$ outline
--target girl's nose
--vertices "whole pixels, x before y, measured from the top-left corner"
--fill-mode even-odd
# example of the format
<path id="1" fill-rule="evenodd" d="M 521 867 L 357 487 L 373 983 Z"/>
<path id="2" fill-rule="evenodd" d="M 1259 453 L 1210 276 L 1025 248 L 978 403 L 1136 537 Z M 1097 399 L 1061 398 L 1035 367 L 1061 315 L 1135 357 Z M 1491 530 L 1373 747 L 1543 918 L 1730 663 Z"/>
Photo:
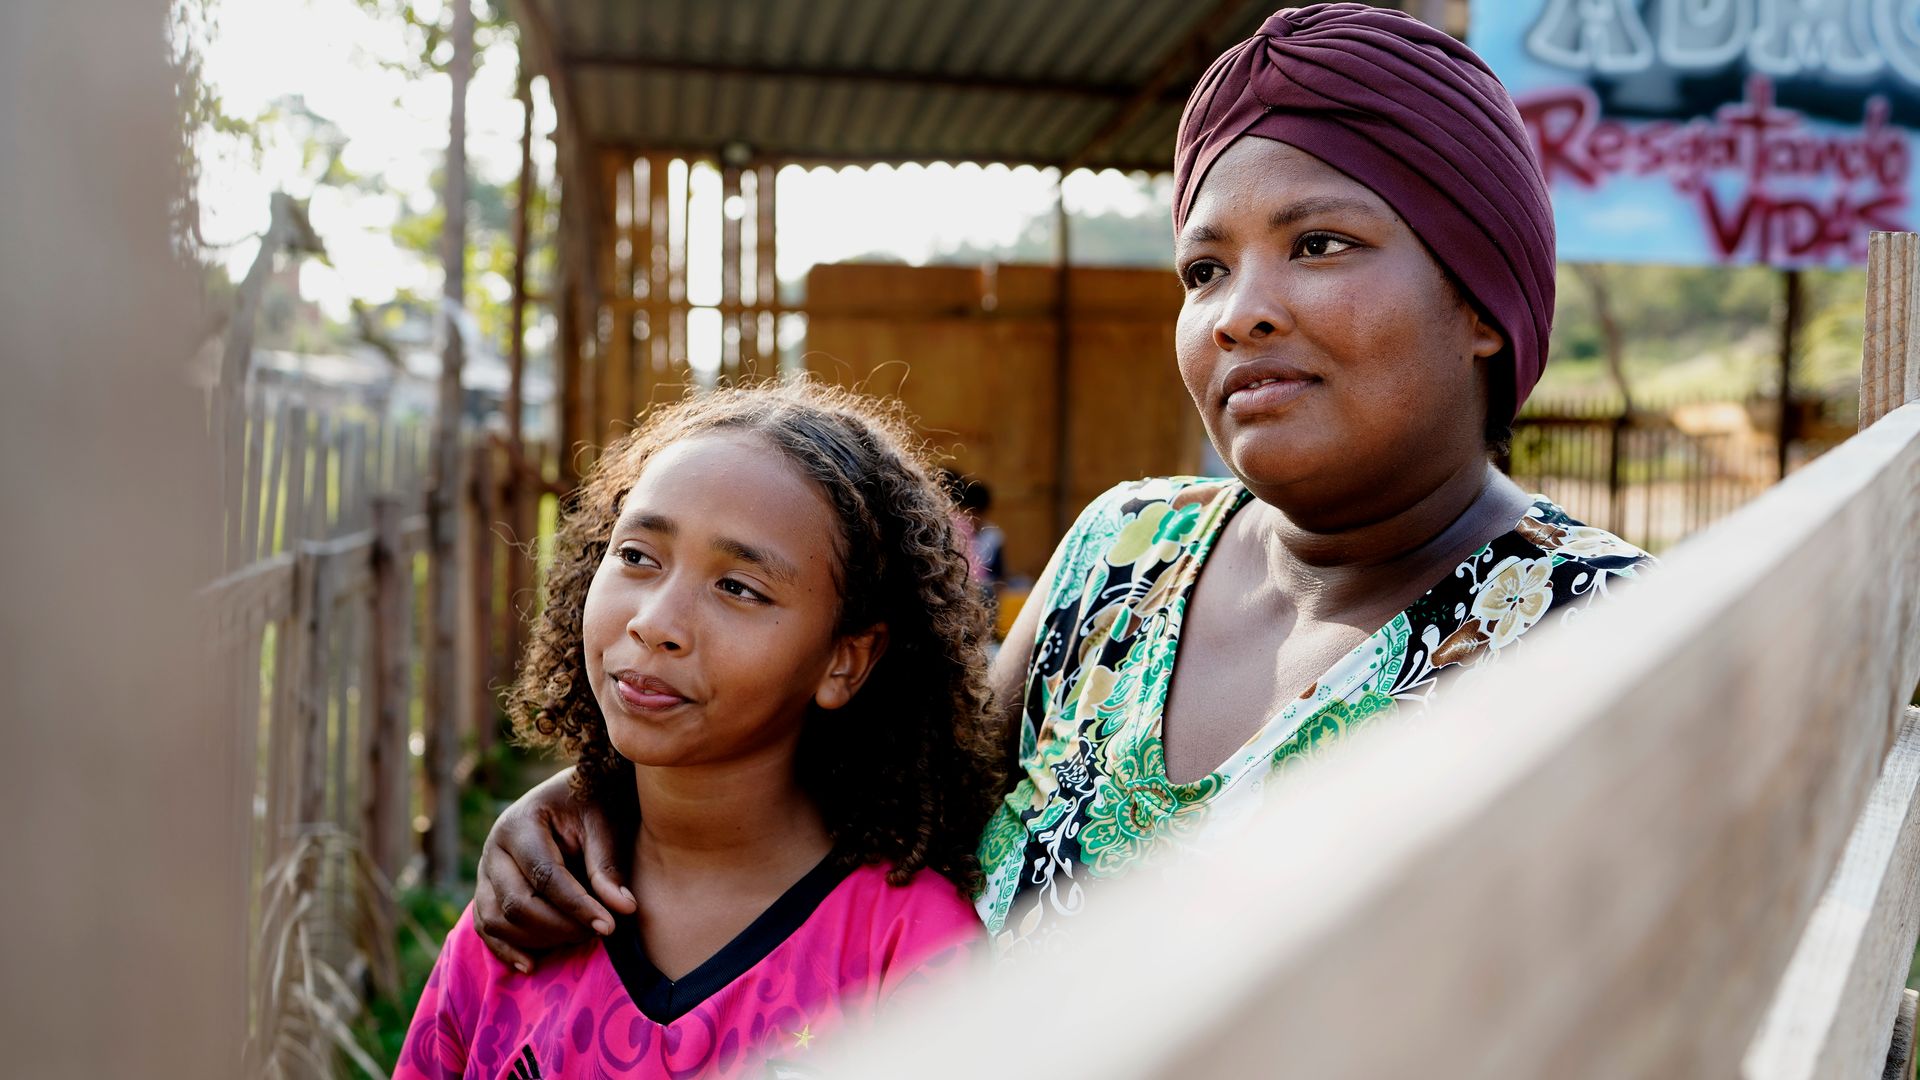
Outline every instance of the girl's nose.
<path id="1" fill-rule="evenodd" d="M 691 642 L 685 605 L 675 589 L 665 586 L 650 591 L 640 599 L 627 626 L 627 632 L 644 647 L 652 651 L 675 653 L 685 651 Z"/>

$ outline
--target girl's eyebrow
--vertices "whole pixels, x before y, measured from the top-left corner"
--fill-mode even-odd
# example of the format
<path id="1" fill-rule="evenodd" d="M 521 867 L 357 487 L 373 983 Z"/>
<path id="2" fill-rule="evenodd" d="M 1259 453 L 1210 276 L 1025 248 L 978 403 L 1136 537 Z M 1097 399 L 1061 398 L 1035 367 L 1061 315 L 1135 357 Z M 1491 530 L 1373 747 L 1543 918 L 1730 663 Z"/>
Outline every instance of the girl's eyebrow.
<path id="1" fill-rule="evenodd" d="M 799 570 L 788 560 L 770 551 L 730 537 L 720 537 L 713 541 L 713 550 L 732 559 L 758 567 L 773 577 L 790 584 L 798 580 Z M 674 520 L 663 515 L 645 511 L 638 511 L 622 516 L 615 528 L 616 534 L 644 531 L 670 538 L 678 534 L 679 526 Z"/>
<path id="2" fill-rule="evenodd" d="M 643 511 L 626 514 L 620 518 L 615 528 L 616 533 L 639 531 L 651 532 L 668 537 L 676 535 L 679 527 L 673 520 L 662 515 Z"/>
<path id="3" fill-rule="evenodd" d="M 768 550 L 757 548 L 735 539 L 723 537 L 715 540 L 713 544 L 714 550 L 733 559 L 759 567 L 771 576 L 790 584 L 798 579 L 798 570 L 791 562 Z"/>

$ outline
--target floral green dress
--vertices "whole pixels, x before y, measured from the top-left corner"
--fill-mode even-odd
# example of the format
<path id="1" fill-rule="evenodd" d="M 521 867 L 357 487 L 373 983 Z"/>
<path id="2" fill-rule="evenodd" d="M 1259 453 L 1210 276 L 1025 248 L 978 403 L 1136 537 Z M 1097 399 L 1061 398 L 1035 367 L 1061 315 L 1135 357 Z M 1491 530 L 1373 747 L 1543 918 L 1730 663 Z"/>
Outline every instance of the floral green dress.
<path id="1" fill-rule="evenodd" d="M 976 905 L 1000 956 L 1044 946 L 1084 904 L 1086 882 L 1122 873 L 1153 849 L 1252 805 L 1267 777 L 1314 754 L 1397 706 L 1427 707 L 1434 693 L 1464 671 L 1494 664 L 1530 627 L 1575 616 L 1617 577 L 1632 577 L 1651 557 L 1605 531 L 1578 523 L 1540 496 L 1513 530 L 1490 542 L 1336 664 L 1212 773 L 1190 784 L 1173 784 L 1166 775 L 1160 728 L 1186 605 L 1205 559 L 1230 516 L 1252 497 L 1239 482 L 1176 476 L 1133 482 L 1111 489 L 1085 511 L 1066 538 L 1050 593 L 1028 601 L 1045 604 L 1024 690 L 1019 781 L 999 806 L 982 839 L 979 858 L 988 878 Z"/>

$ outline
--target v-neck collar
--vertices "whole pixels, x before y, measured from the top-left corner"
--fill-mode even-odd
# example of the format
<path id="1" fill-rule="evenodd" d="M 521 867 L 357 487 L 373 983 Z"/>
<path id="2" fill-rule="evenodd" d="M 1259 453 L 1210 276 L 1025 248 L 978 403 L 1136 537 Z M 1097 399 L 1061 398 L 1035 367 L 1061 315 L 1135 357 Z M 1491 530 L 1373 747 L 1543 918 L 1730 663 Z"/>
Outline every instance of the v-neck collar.
<path id="1" fill-rule="evenodd" d="M 772 903 L 766 910 L 716 953 L 677 980 L 667 978 L 647 956 L 636 916 L 616 917 L 614 931 L 602 941 L 608 956 L 635 1006 L 649 1019 L 663 1026 L 672 1024 L 755 967 L 796 932 L 853 870 L 853 866 L 831 853 Z"/>
<path id="2" fill-rule="evenodd" d="M 1254 499 L 1249 489 L 1238 480 L 1231 480 L 1204 506 L 1198 535 L 1177 558 L 1183 561 L 1173 596 L 1162 610 L 1173 617 L 1157 620 L 1160 625 L 1148 631 L 1161 636 L 1161 647 L 1170 651 L 1169 665 L 1177 664 L 1178 649 L 1183 636 L 1185 611 L 1204 565 L 1232 517 Z M 1165 774 L 1164 757 L 1158 757 L 1160 782 L 1165 783 L 1176 801 L 1176 813 L 1202 805 L 1241 778 L 1260 754 L 1249 753 L 1249 748 L 1271 740 L 1273 726 L 1283 718 L 1285 707 L 1266 718 L 1244 743 L 1212 770 L 1190 783 L 1177 783 Z M 1339 681 L 1368 649 L 1403 620 L 1406 612 L 1429 600 L 1464 567 L 1481 559 L 1492 546 L 1515 534 L 1521 523 L 1537 510 L 1552 511 L 1556 507 L 1543 496 L 1531 494 L 1527 510 L 1508 529 L 1457 563 L 1454 569 L 1426 589 L 1422 595 L 1374 631 L 1354 650 L 1342 654 L 1312 686 L 1321 687 Z M 1146 703 L 1151 724 L 1139 737 L 1158 743 L 1163 739 L 1164 714 L 1172 686 L 1171 676 L 1159 683 L 1156 699 Z"/>

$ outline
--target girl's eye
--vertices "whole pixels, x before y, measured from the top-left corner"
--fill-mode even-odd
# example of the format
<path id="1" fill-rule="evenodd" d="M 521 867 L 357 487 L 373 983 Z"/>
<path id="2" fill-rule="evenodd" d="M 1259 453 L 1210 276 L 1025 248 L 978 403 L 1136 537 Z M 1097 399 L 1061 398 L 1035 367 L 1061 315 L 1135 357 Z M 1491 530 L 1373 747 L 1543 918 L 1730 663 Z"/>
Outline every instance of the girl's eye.
<path id="1" fill-rule="evenodd" d="M 1226 272 L 1224 267 L 1218 263 L 1210 260 L 1199 260 L 1187 267 L 1181 276 L 1184 284 L 1190 289 L 1204 286 Z"/>
<path id="2" fill-rule="evenodd" d="M 616 556 L 621 562 L 630 567 L 655 567 L 659 565 L 652 557 L 637 547 L 628 546 L 617 549 Z"/>
<path id="3" fill-rule="evenodd" d="M 742 582 L 729 578 L 722 578 L 717 584 L 718 588 L 729 595 L 758 602 L 766 602 L 767 598 Z"/>
<path id="4" fill-rule="evenodd" d="M 1312 233 L 1301 238 L 1297 246 L 1298 253 L 1307 257 L 1321 257 L 1337 254 L 1354 246 L 1351 242 L 1330 234 L 1322 233 Z"/>

